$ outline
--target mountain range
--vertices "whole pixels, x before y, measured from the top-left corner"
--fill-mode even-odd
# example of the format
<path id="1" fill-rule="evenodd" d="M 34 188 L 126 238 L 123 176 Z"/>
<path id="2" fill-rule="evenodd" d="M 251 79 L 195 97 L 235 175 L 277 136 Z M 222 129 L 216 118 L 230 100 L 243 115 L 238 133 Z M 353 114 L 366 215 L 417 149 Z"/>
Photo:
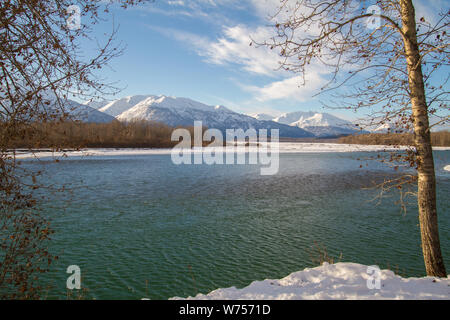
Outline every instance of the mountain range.
<path id="1" fill-rule="evenodd" d="M 95 105 L 99 111 L 115 118 L 120 121 L 127 122 L 139 120 L 155 121 L 164 123 L 170 126 L 193 126 L 194 121 L 202 121 L 203 125 L 209 128 L 214 128 L 225 132 L 226 129 L 236 129 L 240 128 L 244 130 L 252 128 L 257 130 L 262 129 L 267 129 L 270 135 L 270 129 L 278 129 L 281 137 L 306 138 L 313 138 L 313 134 L 299 127 L 290 126 L 279 122 L 259 120 L 244 114 L 237 113 L 221 105 L 211 106 L 186 98 L 174 97 L 162 95 L 158 96 L 154 95 L 138 96 L 131 96 L 104 103 L 101 106 L 97 101 Z M 86 103 L 85 106 L 95 106 L 90 103 Z"/>
<path id="2" fill-rule="evenodd" d="M 317 137 L 329 137 L 353 134 L 359 132 L 359 129 L 351 122 L 337 117 L 327 113 L 309 112 L 291 112 L 293 113 L 288 113 L 274 119 L 274 121 L 302 128 L 312 133 Z"/>
<path id="3" fill-rule="evenodd" d="M 98 123 L 108 123 L 114 121 L 115 117 L 112 116 L 98 110 L 88 105 L 81 104 L 72 100 L 67 100 L 67 101 L 64 107 L 67 112 L 71 115 L 73 119 L 85 122 Z"/>
<path id="4" fill-rule="evenodd" d="M 262 120 L 270 120 L 279 123 L 285 124 L 294 127 L 299 127 L 311 133 L 316 137 L 322 138 L 329 137 L 333 137 L 352 134 L 360 132 L 359 128 L 351 122 L 337 117 L 328 113 L 311 112 L 313 111 L 305 112 L 300 111 L 298 112 L 285 113 L 278 117 L 274 117 L 270 115 L 262 113 L 252 115 L 254 118 Z"/>
<path id="5" fill-rule="evenodd" d="M 171 126 L 192 126 L 195 121 L 202 121 L 204 126 L 221 130 L 240 128 L 246 130 L 250 128 L 258 129 L 279 129 L 280 137 L 305 138 L 322 137 L 334 137 L 359 132 L 358 128 L 352 123 L 327 113 L 311 112 L 298 112 L 286 113 L 278 117 L 265 114 L 248 115 L 235 112 L 221 105 L 211 106 L 186 98 L 157 95 L 134 95 L 111 101 L 101 101 L 87 102 L 80 105 L 85 121 L 94 122 L 108 122 L 114 119 L 125 122 L 144 120 L 161 122 Z"/>

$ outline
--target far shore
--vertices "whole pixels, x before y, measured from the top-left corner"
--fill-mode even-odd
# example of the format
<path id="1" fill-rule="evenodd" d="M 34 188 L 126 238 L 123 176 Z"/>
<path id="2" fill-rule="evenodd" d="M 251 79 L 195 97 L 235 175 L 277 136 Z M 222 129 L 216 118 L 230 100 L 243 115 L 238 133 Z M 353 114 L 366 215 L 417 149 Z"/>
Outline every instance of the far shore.
<path id="1" fill-rule="evenodd" d="M 29 150 L 25 149 L 15 149 L 15 155 L 17 159 L 42 158 L 88 157 L 102 156 L 143 155 L 170 155 L 173 149 L 169 148 L 86 148 L 78 150 L 70 149 L 66 149 L 55 151 L 47 148 Z M 283 154 L 288 153 L 328 153 L 351 152 L 384 152 L 405 150 L 411 147 L 405 146 L 371 145 L 348 144 L 321 142 L 280 142 L 278 152 Z M 227 151 L 227 148 L 218 147 L 212 148 L 217 152 L 258 152 L 258 146 L 246 146 L 242 144 Z M 183 151 L 194 153 L 199 152 L 212 151 L 211 147 L 203 147 L 202 150 L 187 149 Z M 450 147 L 433 147 L 433 150 L 440 151 L 445 151 L 450 150 Z M 268 150 L 276 151 L 273 144 L 268 142 Z"/>

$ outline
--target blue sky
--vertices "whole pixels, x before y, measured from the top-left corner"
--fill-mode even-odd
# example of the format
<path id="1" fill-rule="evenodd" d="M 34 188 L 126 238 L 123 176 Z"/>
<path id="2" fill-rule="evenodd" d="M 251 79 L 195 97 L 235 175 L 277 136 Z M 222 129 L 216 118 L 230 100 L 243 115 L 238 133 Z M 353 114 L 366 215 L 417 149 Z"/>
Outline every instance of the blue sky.
<path id="1" fill-rule="evenodd" d="M 106 22 L 94 26 L 94 34 L 100 41 L 111 30 L 113 21 L 119 27 L 117 40 L 127 46 L 124 55 L 113 60 L 110 64 L 112 69 L 104 70 L 101 76 L 125 88 L 119 95 L 119 97 L 138 94 L 161 94 L 189 98 L 211 105 L 224 105 L 234 111 L 253 114 L 262 112 L 274 115 L 294 111 L 324 111 L 320 103 L 320 98 L 314 97 L 325 80 L 319 72 L 311 72 L 305 86 L 300 86 L 300 81 L 294 74 L 276 70 L 278 61 L 277 54 L 265 48 L 256 48 L 250 45 L 250 35 L 256 39 L 266 39 L 270 36 L 268 14 L 274 11 L 279 0 L 156 0 L 125 10 L 117 8 L 112 10 Z M 349 111 L 333 110 L 333 114 L 349 119 L 356 119 L 356 115 Z"/>

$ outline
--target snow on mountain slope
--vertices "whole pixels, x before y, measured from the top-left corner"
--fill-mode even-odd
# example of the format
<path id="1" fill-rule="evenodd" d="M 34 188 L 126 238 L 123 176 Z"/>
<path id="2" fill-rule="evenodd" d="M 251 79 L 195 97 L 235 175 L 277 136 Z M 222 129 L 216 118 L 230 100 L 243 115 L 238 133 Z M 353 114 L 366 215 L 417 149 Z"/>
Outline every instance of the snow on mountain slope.
<path id="1" fill-rule="evenodd" d="M 356 128 L 334 127 L 336 126 L 309 126 L 302 128 L 315 135 L 316 137 L 321 138 L 331 138 L 349 135 L 355 134 L 368 133 L 367 131 L 362 131 Z"/>
<path id="2" fill-rule="evenodd" d="M 289 125 L 291 125 L 296 122 L 297 122 L 301 119 L 307 117 L 311 117 L 316 113 L 312 112 L 306 112 L 298 111 L 300 112 L 296 112 L 286 113 L 274 119 L 273 120 L 273 121 Z"/>
<path id="3" fill-rule="evenodd" d="M 99 111 L 103 112 L 114 117 L 118 116 L 122 113 L 133 107 L 140 102 L 148 98 L 154 96 L 144 95 L 136 95 L 134 96 L 130 96 L 119 99 L 112 101 L 99 109 Z"/>
<path id="4" fill-rule="evenodd" d="M 380 125 L 371 131 L 374 133 L 405 133 L 409 132 L 411 133 L 413 132 L 413 128 L 406 129 L 403 124 L 400 126 L 393 122 L 387 122 L 383 124 L 380 124 Z M 431 125 L 431 120 L 430 123 Z"/>
<path id="5" fill-rule="evenodd" d="M 149 96 L 117 116 L 117 119 L 121 121 L 148 120 L 164 122 L 169 125 L 173 125 L 178 122 L 183 122 L 182 126 L 187 124 L 185 120 L 190 121 L 190 125 L 195 124 L 191 120 L 195 119 L 199 121 L 205 118 L 199 114 L 204 113 L 225 114 L 234 113 L 222 106 L 210 106 L 185 98 L 181 98 L 162 96 Z"/>
<path id="6" fill-rule="evenodd" d="M 79 121 L 93 123 L 108 123 L 112 121 L 117 120 L 115 118 L 88 106 L 69 99 L 68 98 L 65 102 L 57 103 L 55 98 L 48 98 L 44 99 L 49 103 L 44 103 L 41 108 L 42 114 L 46 114 L 48 119 L 54 119 L 56 120 L 62 118 L 63 114 L 67 114 L 69 117 L 65 120 Z"/>
<path id="7" fill-rule="evenodd" d="M 69 120 L 96 123 L 108 123 L 115 120 L 115 118 L 99 111 L 86 104 L 79 103 L 69 99 L 64 100 L 62 99 L 58 100 L 57 96 L 51 91 L 41 92 L 42 101 L 38 105 L 28 112 L 17 115 L 17 119 L 22 119 L 29 122 L 30 119 L 35 119 L 38 121 L 42 121 L 42 119 L 53 120 Z M 0 120 L 1 118 L 1 111 L 0 113 Z"/>
<path id="8" fill-rule="evenodd" d="M 317 137 L 331 137 L 352 134 L 359 131 L 357 127 L 351 122 L 327 113 L 309 112 L 303 112 L 299 111 L 299 112 L 286 113 L 274 119 L 273 121 L 301 128 L 312 133 Z"/>
<path id="9" fill-rule="evenodd" d="M 230 110 L 223 106 L 211 106 L 186 98 L 169 97 L 164 95 L 160 96 L 148 96 L 132 107 L 115 117 L 120 121 L 126 122 L 139 120 L 156 121 L 164 123 L 170 126 L 193 126 L 195 121 L 202 121 L 203 125 L 209 128 L 214 128 L 223 131 L 227 129 L 242 129 L 246 130 L 250 128 L 258 129 L 279 129 L 280 136 L 287 137 L 312 137 L 312 134 L 302 129 L 289 126 L 271 121 L 261 121 L 246 115 L 237 113 Z M 102 112 L 107 106 L 101 109 Z"/>
<path id="10" fill-rule="evenodd" d="M 81 104 L 88 106 L 97 110 L 103 107 L 112 101 L 107 100 L 97 101 L 93 100 L 95 101 L 86 101 Z"/>
<path id="11" fill-rule="evenodd" d="M 258 120 L 269 121 L 273 121 L 274 117 L 271 115 L 263 113 L 258 113 L 256 114 L 247 114 L 250 116 Z"/>
<path id="12" fill-rule="evenodd" d="M 286 113 L 281 116 L 274 119 L 274 121 L 286 124 L 303 128 L 306 127 L 316 127 L 320 126 L 331 127 L 352 127 L 354 126 L 351 122 L 337 117 L 327 113 L 309 112 L 293 112 L 291 113 Z"/>
<path id="13" fill-rule="evenodd" d="M 414 129 L 411 121 L 405 121 L 401 118 L 391 118 L 389 119 L 381 118 L 376 120 L 369 130 L 374 133 L 413 133 Z M 429 123 L 431 127 L 432 132 L 442 131 L 446 131 L 450 130 L 450 122 L 445 120 L 445 115 L 429 114 Z"/>
<path id="14" fill-rule="evenodd" d="M 70 112 L 78 120 L 89 122 L 111 122 L 114 118 L 124 122 L 142 120 L 162 122 L 170 126 L 193 126 L 195 121 L 202 121 L 203 125 L 209 128 L 215 128 L 224 132 L 228 129 L 278 129 L 281 137 L 303 138 L 308 137 L 333 137 L 356 133 L 359 129 L 350 122 L 327 113 L 309 112 L 297 112 L 287 113 L 272 120 L 272 116 L 262 113 L 251 116 L 234 112 L 223 106 L 211 106 L 187 98 L 173 97 L 162 95 L 134 95 L 111 101 L 94 101 L 81 104 L 69 100 L 69 105 L 75 110 Z"/>
<path id="15" fill-rule="evenodd" d="M 99 111 L 87 105 L 81 104 L 77 102 L 68 99 L 64 107 L 65 112 L 69 113 L 70 117 L 74 120 L 85 122 L 94 123 L 108 123 L 114 121 L 115 119 L 114 117 Z"/>
<path id="16" fill-rule="evenodd" d="M 292 125 L 297 126 L 302 128 L 307 127 L 320 127 L 318 126 L 327 127 L 353 127 L 353 124 L 350 122 L 339 118 L 327 113 L 317 113 L 312 116 L 308 117 L 302 117 L 297 121 L 291 124 Z"/>
<path id="17" fill-rule="evenodd" d="M 372 132 L 377 133 L 382 133 L 395 132 L 395 125 L 391 123 L 385 123 L 381 125 L 380 125 L 373 130 Z"/>

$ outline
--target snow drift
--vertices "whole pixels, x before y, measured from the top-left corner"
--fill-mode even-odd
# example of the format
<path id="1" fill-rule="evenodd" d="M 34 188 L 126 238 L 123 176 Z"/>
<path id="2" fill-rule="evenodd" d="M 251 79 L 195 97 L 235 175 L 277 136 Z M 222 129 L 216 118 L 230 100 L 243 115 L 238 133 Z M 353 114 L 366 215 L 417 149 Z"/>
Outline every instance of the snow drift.
<path id="1" fill-rule="evenodd" d="M 279 299 L 288 300 L 311 299 L 335 299 L 339 300 L 362 299 L 395 299 L 399 300 L 424 299 L 450 299 L 450 278 L 436 278 L 432 277 L 416 278 L 403 278 L 388 270 L 382 270 L 379 275 L 379 289 L 369 289 L 368 282 L 372 283 L 373 273 L 368 273 L 368 266 L 354 263 L 342 263 L 332 264 L 324 263 L 324 265 L 314 268 L 308 268 L 290 275 L 282 279 L 274 280 L 255 281 L 243 289 L 238 289 L 234 287 L 215 290 L 206 295 L 200 294 L 195 297 L 191 297 L 187 299 L 199 299 L 206 300 L 211 299 L 237 300 L 241 299 L 250 300 L 274 300 Z M 173 299 L 181 299 L 177 297 Z"/>

